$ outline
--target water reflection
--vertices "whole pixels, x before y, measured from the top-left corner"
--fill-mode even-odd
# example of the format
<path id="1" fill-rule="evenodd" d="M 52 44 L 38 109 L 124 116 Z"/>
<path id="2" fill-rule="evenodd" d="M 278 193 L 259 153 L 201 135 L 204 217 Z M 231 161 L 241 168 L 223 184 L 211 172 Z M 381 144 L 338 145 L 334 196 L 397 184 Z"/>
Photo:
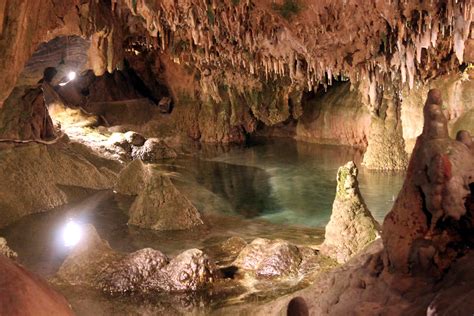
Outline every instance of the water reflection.
<path id="1" fill-rule="evenodd" d="M 250 218 L 262 218 L 273 222 L 316 227 L 324 227 L 329 219 L 335 194 L 337 168 L 353 159 L 360 167 L 363 151 L 354 148 L 328 145 L 318 145 L 288 140 L 275 140 L 273 141 L 260 141 L 245 148 L 239 147 L 229 149 L 225 151 L 219 150 L 212 156 L 212 146 L 205 149 L 208 159 L 196 158 L 181 159 L 174 163 L 175 170 L 180 170 L 178 179 L 180 187 L 201 210 L 213 212 L 217 209 Z M 369 208 L 380 222 L 389 210 L 403 182 L 403 173 L 376 173 L 360 168 L 360 182 L 361 190 Z"/>

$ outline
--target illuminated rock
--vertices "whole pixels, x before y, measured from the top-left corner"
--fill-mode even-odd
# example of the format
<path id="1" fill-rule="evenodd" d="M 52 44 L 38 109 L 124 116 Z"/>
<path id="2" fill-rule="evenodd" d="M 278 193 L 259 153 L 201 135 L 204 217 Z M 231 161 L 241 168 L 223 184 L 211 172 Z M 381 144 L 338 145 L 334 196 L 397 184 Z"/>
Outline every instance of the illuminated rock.
<path id="1" fill-rule="evenodd" d="M 346 262 L 354 255 L 362 250 L 379 236 L 380 230 L 380 226 L 373 217 L 367 207 L 362 197 L 359 189 L 357 180 L 358 170 L 354 162 L 348 162 L 347 164 L 339 168 L 337 175 L 337 189 L 330 220 L 326 227 L 325 239 L 321 249 L 321 253 L 335 259 L 340 263 Z"/>
<path id="2" fill-rule="evenodd" d="M 155 163 L 153 162 L 158 162 L 164 159 L 169 159 L 177 157 L 177 153 L 171 148 L 162 140 L 151 138 L 144 142 L 143 146 L 139 147 L 134 147 L 132 150 L 132 155 L 133 159 L 140 159 L 146 162 Z"/>
<path id="3" fill-rule="evenodd" d="M 129 224 L 145 228 L 149 228 L 157 230 L 177 230 L 188 229 L 203 224 L 201 217 L 198 211 L 191 203 L 174 185 L 168 176 L 158 170 L 157 166 L 144 164 L 141 160 L 135 160 L 128 165 L 120 174 L 116 188 L 118 192 L 130 195 L 138 195 L 129 210 Z"/>

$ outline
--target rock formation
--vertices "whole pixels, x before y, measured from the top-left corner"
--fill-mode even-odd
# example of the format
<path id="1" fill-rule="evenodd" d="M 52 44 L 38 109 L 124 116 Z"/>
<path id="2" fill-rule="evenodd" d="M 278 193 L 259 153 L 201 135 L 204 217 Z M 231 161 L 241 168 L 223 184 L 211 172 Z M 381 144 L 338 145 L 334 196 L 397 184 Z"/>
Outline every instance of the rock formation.
<path id="1" fill-rule="evenodd" d="M 162 140 L 150 138 L 150 139 L 146 140 L 142 146 L 134 146 L 132 150 L 132 155 L 133 159 L 139 159 L 145 162 L 151 163 L 155 163 L 165 159 L 177 158 L 177 153 L 171 148 Z"/>
<path id="2" fill-rule="evenodd" d="M 360 192 L 357 178 L 358 170 L 354 162 L 349 162 L 338 169 L 337 178 L 337 189 L 330 220 L 326 227 L 325 238 L 323 245 L 321 247 L 321 253 L 335 259 L 340 263 L 345 263 L 353 256 L 362 250 L 379 236 L 380 230 L 380 226 L 373 217 L 367 207 Z"/>
<path id="3" fill-rule="evenodd" d="M 412 155 L 405 182 L 392 210 L 386 217 L 383 228 L 383 238 L 389 266 L 399 271 L 409 272 L 432 273 L 440 276 L 451 264 L 456 258 L 464 253 L 471 240 L 469 236 L 472 232 L 471 207 L 472 184 L 474 177 L 474 158 L 471 150 L 463 143 L 449 138 L 446 118 L 441 107 L 442 102 L 440 90 L 430 90 L 424 109 L 424 125 L 423 132 L 417 141 Z"/>
<path id="4" fill-rule="evenodd" d="M 157 230 L 177 230 L 188 229 L 203 223 L 200 215 L 198 211 L 189 201 L 173 184 L 168 176 L 158 170 L 157 166 L 144 164 L 141 160 L 135 160 L 121 171 L 116 188 L 117 192 L 130 195 L 138 195 L 130 208 L 129 213 L 129 224 Z"/>
<path id="5" fill-rule="evenodd" d="M 112 250 L 106 241 L 102 240 L 93 226 L 89 225 L 82 228 L 85 239 L 78 244 L 69 255 L 57 273 L 55 282 L 97 288 L 109 294 L 143 294 L 153 292 L 177 292 L 198 291 L 210 285 L 217 276 L 216 268 L 213 262 L 201 251 L 197 249 L 191 249 L 183 252 L 171 260 L 159 251 L 151 249 L 142 249 L 128 255 L 124 255 Z"/>
<path id="6" fill-rule="evenodd" d="M 264 278 L 268 279 L 277 278 L 297 278 L 300 274 L 300 269 L 302 269 L 308 260 L 315 259 L 316 255 L 316 251 L 308 248 L 300 248 L 282 240 L 271 240 L 260 238 L 253 241 L 244 248 L 241 251 L 235 260 L 232 265 L 238 268 L 239 274 L 249 273 L 256 278 Z"/>
<path id="7" fill-rule="evenodd" d="M 0 227 L 5 226 L 26 215 L 51 209 L 67 203 L 70 199 L 60 186 L 73 186 L 94 189 L 108 189 L 112 188 L 116 178 L 116 163 L 100 158 L 85 147 L 69 142 L 64 138 L 54 145 L 47 145 L 35 143 L 17 144 L 0 144 L 0 181 L 2 185 L 0 192 L 0 208 L 2 212 L 0 219 Z"/>

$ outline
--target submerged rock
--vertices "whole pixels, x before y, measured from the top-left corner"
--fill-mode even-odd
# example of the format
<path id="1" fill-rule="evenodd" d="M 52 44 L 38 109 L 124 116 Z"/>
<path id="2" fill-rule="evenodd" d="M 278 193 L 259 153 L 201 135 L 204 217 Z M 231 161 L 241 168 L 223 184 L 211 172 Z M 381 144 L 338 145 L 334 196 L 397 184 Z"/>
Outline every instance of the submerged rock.
<path id="1" fill-rule="evenodd" d="M 0 255 L 3 255 L 11 259 L 13 259 L 17 258 L 18 254 L 8 247 L 7 242 L 4 238 L 0 237 Z"/>
<path id="2" fill-rule="evenodd" d="M 129 224 L 157 230 L 179 230 L 188 229 L 203 224 L 201 217 L 198 211 L 184 195 L 174 186 L 169 177 L 156 169 L 156 166 L 143 164 L 141 160 L 135 160 L 128 165 L 120 174 L 116 189 L 120 193 L 131 195 L 138 195 L 129 210 Z"/>
<path id="3" fill-rule="evenodd" d="M 360 193 L 357 180 L 358 170 L 354 162 L 348 162 L 347 164 L 339 168 L 337 175 L 337 190 L 330 220 L 326 227 L 325 240 L 321 248 L 322 254 L 332 257 L 340 263 L 346 262 L 349 258 L 363 249 L 379 236 L 380 226 L 373 217 L 367 207 Z"/>
<path id="4" fill-rule="evenodd" d="M 171 148 L 162 140 L 154 138 L 150 138 L 140 147 L 133 147 L 132 151 L 132 155 L 133 159 L 139 159 L 148 162 L 152 163 L 154 162 L 158 162 L 164 159 L 171 159 L 177 157 L 177 153 Z"/>
<path id="5" fill-rule="evenodd" d="M 300 267 L 304 258 L 304 254 L 310 254 L 307 252 L 302 252 L 300 248 L 283 240 L 271 240 L 259 238 L 253 241 L 242 250 L 232 265 L 236 267 L 243 273 L 249 273 L 258 278 L 269 278 L 294 277 L 298 275 Z M 317 255 L 313 250 L 312 255 Z"/>

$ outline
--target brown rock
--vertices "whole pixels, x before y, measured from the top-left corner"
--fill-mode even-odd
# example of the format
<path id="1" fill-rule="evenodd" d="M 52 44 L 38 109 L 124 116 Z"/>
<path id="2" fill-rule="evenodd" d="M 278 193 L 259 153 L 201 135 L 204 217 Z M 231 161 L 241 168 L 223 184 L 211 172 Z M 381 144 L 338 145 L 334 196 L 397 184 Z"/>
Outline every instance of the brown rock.
<path id="1" fill-rule="evenodd" d="M 140 159 L 144 161 L 144 162 L 148 162 L 152 163 L 154 162 L 158 162 L 164 159 L 169 159 L 177 157 L 177 153 L 171 148 L 162 140 L 157 139 L 153 138 L 149 138 L 141 147 L 134 147 L 132 150 L 132 155 L 133 159 Z"/>
<path id="2" fill-rule="evenodd" d="M 4 256 L 0 255 L 0 290 L 1 294 L 0 315 L 37 315 L 41 316 L 54 315 L 74 315 L 67 301 L 61 295 L 56 292 L 43 280 L 29 272 Z"/>

